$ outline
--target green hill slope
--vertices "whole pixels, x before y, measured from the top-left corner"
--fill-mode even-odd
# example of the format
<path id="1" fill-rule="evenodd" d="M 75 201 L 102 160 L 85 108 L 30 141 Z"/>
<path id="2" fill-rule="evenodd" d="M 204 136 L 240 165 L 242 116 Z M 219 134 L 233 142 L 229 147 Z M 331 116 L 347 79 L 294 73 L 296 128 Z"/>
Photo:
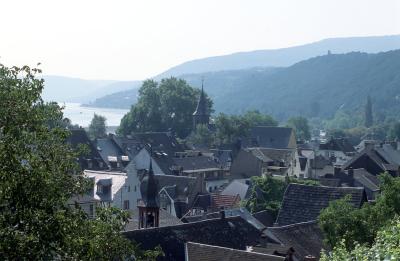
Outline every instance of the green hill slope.
<path id="1" fill-rule="evenodd" d="M 270 113 L 282 121 L 294 115 L 330 117 L 340 108 L 346 110 L 360 109 L 364 104 L 368 93 L 371 97 L 374 105 L 374 111 L 389 115 L 397 115 L 400 111 L 400 50 L 371 54 L 356 52 L 345 54 L 330 54 L 309 59 L 286 68 L 255 68 L 243 70 L 214 72 L 198 74 L 190 74 L 179 76 L 195 87 L 200 87 L 202 77 L 205 77 L 205 90 L 213 98 L 215 111 L 236 114 L 251 109 L 257 109 L 263 112 Z M 101 103 L 95 102 L 96 106 L 114 106 L 123 105 L 128 106 L 136 100 L 137 88 L 105 97 L 101 99 Z"/>

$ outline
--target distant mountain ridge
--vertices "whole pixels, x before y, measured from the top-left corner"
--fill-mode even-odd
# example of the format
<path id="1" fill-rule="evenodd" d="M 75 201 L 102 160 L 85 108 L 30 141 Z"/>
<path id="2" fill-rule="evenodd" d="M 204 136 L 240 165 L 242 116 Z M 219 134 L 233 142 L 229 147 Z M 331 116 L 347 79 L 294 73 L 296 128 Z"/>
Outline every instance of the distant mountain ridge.
<path id="1" fill-rule="evenodd" d="M 259 50 L 247 52 L 242 52 L 219 56 L 203 58 L 189 61 L 171 68 L 155 77 L 157 79 L 173 76 L 177 76 L 185 74 L 199 73 L 228 70 L 238 70 L 256 67 L 287 67 L 303 60 L 318 56 L 327 54 L 328 52 L 340 54 L 356 51 L 371 53 L 383 52 L 398 49 L 400 49 L 400 35 L 393 35 L 389 36 L 376 36 L 358 37 L 336 38 L 331 38 L 308 44 L 297 46 L 279 49 Z"/>
<path id="2" fill-rule="evenodd" d="M 103 80 L 89 80 L 77 78 L 52 75 L 46 75 L 42 77 L 45 81 L 42 95 L 43 99 L 47 101 L 69 102 L 88 103 L 98 98 L 109 94 L 134 88 L 140 84 L 140 81 L 125 81 Z"/>

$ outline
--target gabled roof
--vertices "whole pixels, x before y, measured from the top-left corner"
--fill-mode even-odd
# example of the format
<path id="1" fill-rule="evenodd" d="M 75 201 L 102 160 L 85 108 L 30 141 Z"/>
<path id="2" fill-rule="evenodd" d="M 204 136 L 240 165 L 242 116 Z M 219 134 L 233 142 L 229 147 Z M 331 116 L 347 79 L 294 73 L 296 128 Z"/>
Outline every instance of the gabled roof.
<path id="1" fill-rule="evenodd" d="M 70 130 L 71 134 L 67 139 L 66 142 L 70 144 L 73 149 L 77 149 L 81 145 L 86 145 L 89 150 L 87 155 L 80 156 L 79 163 L 82 169 L 87 169 L 102 170 L 109 169 L 106 163 L 101 156 L 94 145 L 90 140 L 85 130 L 83 129 L 74 129 Z M 86 160 L 91 160 L 93 164 L 91 168 L 89 166 Z"/>
<path id="2" fill-rule="evenodd" d="M 281 208 L 278 215 L 276 223 L 280 226 L 288 225 L 303 222 L 305 222 L 317 219 L 322 209 L 328 207 L 329 202 L 343 198 L 347 195 L 351 195 L 350 203 L 355 207 L 358 208 L 366 201 L 366 196 L 364 188 L 346 187 L 335 187 L 313 186 L 290 183 L 287 188 L 284 195 Z"/>
<path id="3" fill-rule="evenodd" d="M 253 214 L 254 219 L 255 218 L 265 226 L 268 227 L 274 226 L 273 225 L 275 221 L 275 217 L 273 212 L 269 210 L 262 210 L 264 211 L 260 211 Z"/>
<path id="4" fill-rule="evenodd" d="M 174 158 L 173 160 L 175 165 L 185 172 L 204 170 L 217 170 L 221 169 L 221 165 L 212 157 L 206 156 L 190 156 L 188 157 Z"/>
<path id="5" fill-rule="evenodd" d="M 295 250 L 294 255 L 300 260 L 304 260 L 304 256 L 310 255 L 319 258 L 322 249 L 327 249 L 323 243 L 323 235 L 316 221 L 310 221 L 308 222 L 298 223 L 285 226 L 277 227 L 269 227 L 266 232 L 267 236 L 272 238 L 276 241 L 288 248 L 291 247 Z"/>
<path id="6" fill-rule="evenodd" d="M 123 152 L 123 151 L 120 146 L 116 143 L 115 143 L 113 139 L 109 137 L 104 138 L 96 139 L 95 144 L 96 148 L 101 156 L 103 160 L 109 164 L 109 157 L 116 157 L 120 162 L 122 157 L 122 156 L 126 156 L 127 154 Z"/>
<path id="7" fill-rule="evenodd" d="M 203 244 L 188 242 L 185 246 L 186 251 L 187 255 L 186 261 L 222 261 L 220 260 L 229 261 L 241 261 L 245 260 L 252 261 L 282 261 L 285 259 L 282 257 L 260 253 L 240 250 L 229 248 L 222 247 Z"/>
<path id="8" fill-rule="evenodd" d="M 281 127 L 275 127 L 260 126 L 252 128 L 251 133 L 251 144 L 248 146 L 256 147 L 260 147 L 280 149 L 284 149 L 291 148 L 290 142 L 293 132 L 293 128 Z"/>
<path id="9" fill-rule="evenodd" d="M 184 244 L 187 242 L 194 242 L 224 247 L 244 250 L 247 246 L 256 244 L 261 234 L 261 232 L 249 223 L 239 216 L 234 217 L 230 217 L 206 220 L 202 221 L 172 226 L 135 230 L 123 232 L 123 235 L 130 240 L 140 243 L 140 248 L 144 250 L 154 249 L 156 246 L 160 245 L 165 255 L 160 260 L 185 260 Z"/>
<path id="10" fill-rule="evenodd" d="M 379 191 L 379 188 L 380 182 L 378 178 L 370 173 L 364 169 L 353 169 L 354 173 L 353 175 L 354 179 L 364 186 L 366 188 L 372 191 Z"/>
<path id="11" fill-rule="evenodd" d="M 155 175 L 159 185 L 159 190 L 165 188 L 171 198 L 175 200 L 179 200 L 190 196 L 192 192 L 196 194 L 201 191 L 196 191 L 197 179 L 193 177 L 180 176 L 170 175 Z"/>
<path id="12" fill-rule="evenodd" d="M 368 160 L 368 159 L 375 163 L 382 171 L 398 171 L 400 164 L 400 152 L 397 151 L 388 146 L 383 145 L 382 147 L 367 147 L 358 153 L 351 159 L 342 166 L 343 169 L 348 169 L 353 166 L 354 168 L 354 163 Z M 358 168 L 362 167 L 366 168 L 366 166 L 359 166 L 359 164 L 355 167 Z M 367 166 L 367 163 L 363 164 Z M 372 173 L 375 174 L 380 174 L 378 173 Z"/>
<path id="13" fill-rule="evenodd" d="M 225 216 L 225 217 L 229 217 L 240 216 L 245 220 L 251 224 L 260 231 L 266 230 L 266 226 L 251 214 L 247 209 L 243 208 L 235 208 L 233 209 L 228 209 L 217 212 L 208 213 L 204 215 L 188 216 L 186 216 L 182 217 L 182 220 L 189 223 L 191 222 L 195 222 L 208 219 L 212 219 L 221 217 L 221 213 L 223 212 Z"/>
<path id="14" fill-rule="evenodd" d="M 229 195 L 234 196 L 239 195 L 241 199 L 245 199 L 248 192 L 250 186 L 246 184 L 243 182 L 236 180 L 234 180 L 230 183 L 229 183 L 221 193 L 223 195 Z"/>

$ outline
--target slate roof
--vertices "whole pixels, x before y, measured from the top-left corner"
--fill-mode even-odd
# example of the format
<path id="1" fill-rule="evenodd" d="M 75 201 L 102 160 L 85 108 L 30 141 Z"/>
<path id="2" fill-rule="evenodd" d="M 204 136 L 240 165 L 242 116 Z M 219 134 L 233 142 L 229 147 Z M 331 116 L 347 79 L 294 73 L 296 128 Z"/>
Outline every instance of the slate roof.
<path id="1" fill-rule="evenodd" d="M 239 195 L 241 199 L 246 199 L 246 197 L 248 194 L 249 188 L 250 186 L 244 183 L 237 180 L 234 180 L 226 186 L 222 191 L 221 194 L 224 195 L 229 195 L 234 196 Z"/>
<path id="2" fill-rule="evenodd" d="M 253 217 L 257 219 L 260 222 L 266 227 L 272 227 L 275 221 L 275 217 L 273 212 L 269 210 L 262 210 L 264 211 L 260 211 L 253 214 Z"/>
<path id="3" fill-rule="evenodd" d="M 187 256 L 186 261 L 241 261 L 245 260 L 252 261 L 282 261 L 285 259 L 282 257 L 276 256 L 260 253 L 240 250 L 229 248 L 222 247 L 203 244 L 189 242 L 185 245 Z"/>
<path id="4" fill-rule="evenodd" d="M 364 169 L 355 169 L 353 170 L 354 174 L 353 175 L 354 179 L 364 186 L 372 191 L 379 191 L 379 188 L 380 182 L 377 176 L 375 176 L 370 173 Z"/>
<path id="5" fill-rule="evenodd" d="M 193 177 L 180 176 L 170 175 L 166 175 L 156 174 L 155 177 L 158 181 L 159 187 L 160 190 L 165 187 L 173 188 L 174 192 L 169 195 L 175 200 L 179 198 L 180 197 L 186 197 L 192 192 L 193 192 L 197 193 L 201 191 L 196 191 L 195 187 L 196 185 L 197 179 Z"/>
<path id="6" fill-rule="evenodd" d="M 332 201 L 343 198 L 347 195 L 351 195 L 350 203 L 355 207 L 359 208 L 366 200 L 366 196 L 364 188 L 345 187 L 335 187 L 313 186 L 290 183 L 287 188 L 284 195 L 281 208 L 278 214 L 276 223 L 280 226 L 288 225 L 303 222 L 305 222 L 317 219 L 322 209 L 328 207 L 330 201 Z"/>
<path id="7" fill-rule="evenodd" d="M 123 235 L 130 240 L 140 243 L 139 247 L 144 250 L 154 249 L 156 246 L 160 245 L 165 255 L 159 260 L 185 260 L 184 244 L 187 242 L 193 242 L 218 246 L 243 250 L 250 245 L 254 245 L 258 242 L 260 235 L 260 231 L 239 216 L 231 217 L 212 219 L 196 222 L 172 226 L 135 230 L 123 232 Z"/>
<path id="8" fill-rule="evenodd" d="M 223 212 L 225 216 L 225 217 L 229 217 L 240 216 L 245 220 L 251 224 L 260 231 L 266 230 L 266 226 L 251 214 L 247 209 L 243 208 L 234 208 L 236 209 L 232 209 L 222 210 L 218 212 L 214 212 L 203 215 L 191 216 L 184 216 L 181 220 L 188 223 L 195 222 L 203 220 L 217 218 L 221 217 L 221 213 Z"/>
<path id="9" fill-rule="evenodd" d="M 161 208 L 160 207 L 159 214 L 159 226 L 162 227 L 169 226 L 173 226 L 183 224 L 183 222 L 178 219 L 165 210 Z M 129 231 L 138 229 L 139 223 L 139 211 L 137 210 L 129 210 L 130 216 L 130 217 L 127 224 L 125 225 L 124 230 L 125 231 Z"/>
<path id="10" fill-rule="evenodd" d="M 393 149 L 390 145 L 386 144 L 381 147 L 367 147 L 358 153 L 351 159 L 342 166 L 343 169 L 355 168 L 364 168 L 368 170 L 371 174 L 377 175 L 385 171 L 388 171 L 393 173 L 396 172 L 397 173 L 400 166 L 400 152 Z M 368 161 L 372 161 L 380 170 L 372 168 Z"/>
<path id="11" fill-rule="evenodd" d="M 66 142 L 70 144 L 73 149 L 77 149 L 81 145 L 86 145 L 89 150 L 87 155 L 80 156 L 78 160 L 82 170 L 87 169 L 100 170 L 104 170 L 109 169 L 105 161 L 104 161 L 94 145 L 90 140 L 85 130 L 83 129 L 74 129 L 69 131 L 71 131 L 71 135 L 67 138 Z M 89 165 L 88 160 L 92 162 L 92 166 Z"/>
<path id="12" fill-rule="evenodd" d="M 97 139 L 94 143 L 99 153 L 104 161 L 109 165 L 110 165 L 109 158 L 109 156 L 113 157 L 117 157 L 117 161 L 121 162 L 121 157 L 127 155 L 117 143 L 115 143 L 113 139 L 109 137 L 105 138 Z"/>
<path id="13" fill-rule="evenodd" d="M 250 136 L 251 138 L 251 143 L 248 145 L 251 147 L 260 147 L 280 149 L 285 149 L 290 147 L 290 140 L 293 133 L 293 129 L 285 127 L 273 127 L 260 126 L 252 128 Z"/>
<path id="14" fill-rule="evenodd" d="M 278 227 L 269 227 L 266 232 L 267 236 L 272 238 L 277 241 L 282 245 L 286 247 L 291 247 L 295 250 L 294 255 L 296 257 L 300 260 L 303 260 L 305 256 L 310 255 L 314 256 L 318 258 L 320 257 L 321 250 L 323 249 L 327 250 L 327 248 L 323 243 L 323 235 L 316 221 L 308 221 L 310 222 L 305 222 Z"/>
<path id="15" fill-rule="evenodd" d="M 187 156 L 189 157 L 175 158 L 173 159 L 174 163 L 174 165 L 178 166 L 182 171 L 187 172 L 203 170 L 219 170 L 223 167 L 212 157 L 206 156 Z"/>

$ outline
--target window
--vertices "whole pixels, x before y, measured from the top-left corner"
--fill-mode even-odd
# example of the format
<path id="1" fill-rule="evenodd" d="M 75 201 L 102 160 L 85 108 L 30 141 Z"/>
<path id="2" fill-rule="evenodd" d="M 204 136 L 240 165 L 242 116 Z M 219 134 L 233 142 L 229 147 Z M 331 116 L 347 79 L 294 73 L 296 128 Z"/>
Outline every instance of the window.
<path id="1" fill-rule="evenodd" d="M 123 207 L 124 210 L 128 210 L 129 208 L 129 200 L 124 200 Z"/>
<path id="2" fill-rule="evenodd" d="M 130 192 L 131 191 L 130 186 L 127 186 L 127 192 Z"/>
<path id="3" fill-rule="evenodd" d="M 103 194 L 103 186 L 101 185 L 97 185 L 97 194 Z"/>
<path id="4" fill-rule="evenodd" d="M 134 187 L 134 190 L 136 193 L 137 189 L 136 184 Z"/>
<path id="5" fill-rule="evenodd" d="M 212 192 L 212 187 L 210 185 L 209 190 L 209 192 Z"/>

